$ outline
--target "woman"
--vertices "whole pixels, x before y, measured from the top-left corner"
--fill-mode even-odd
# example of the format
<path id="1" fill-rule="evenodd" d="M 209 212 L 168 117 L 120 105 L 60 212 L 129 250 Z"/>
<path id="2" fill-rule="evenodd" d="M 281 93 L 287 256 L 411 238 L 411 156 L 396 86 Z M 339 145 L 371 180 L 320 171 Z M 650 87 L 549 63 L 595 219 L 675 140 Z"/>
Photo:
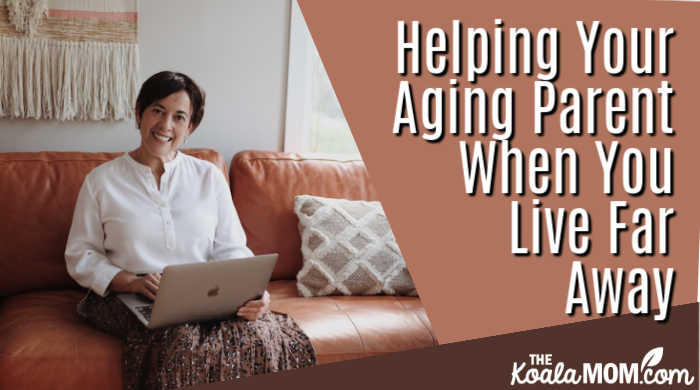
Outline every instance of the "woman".
<path id="1" fill-rule="evenodd" d="M 246 239 L 232 201 L 228 185 L 221 171 L 211 163 L 178 152 L 178 148 L 197 127 L 203 118 L 205 98 L 203 91 L 187 75 L 171 72 L 159 72 L 144 83 L 137 99 L 135 111 L 141 142 L 138 148 L 96 168 L 86 177 L 78 197 L 65 254 L 68 272 L 78 283 L 91 290 L 78 306 L 79 313 L 100 329 L 121 338 L 126 344 L 124 359 L 124 388 L 175 388 L 315 364 L 313 349 L 307 337 L 290 318 L 283 314 L 269 312 L 269 295 L 266 291 L 262 299 L 249 302 L 238 310 L 237 317 L 207 323 L 190 323 L 154 330 L 146 329 L 113 294 L 119 292 L 138 293 L 155 300 L 162 270 L 166 265 L 252 256 L 252 252 L 246 247 Z"/>

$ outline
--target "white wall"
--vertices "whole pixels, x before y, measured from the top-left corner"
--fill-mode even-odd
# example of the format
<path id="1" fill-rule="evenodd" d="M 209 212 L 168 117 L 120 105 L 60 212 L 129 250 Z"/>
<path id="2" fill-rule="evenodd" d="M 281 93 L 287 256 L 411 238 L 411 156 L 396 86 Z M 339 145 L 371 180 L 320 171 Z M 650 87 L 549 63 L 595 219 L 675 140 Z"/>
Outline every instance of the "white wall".
<path id="1" fill-rule="evenodd" d="M 139 13 L 139 38 L 142 81 L 154 73 L 166 69 L 180 71 L 189 75 L 205 89 L 207 98 L 204 120 L 188 142 L 187 147 L 208 147 L 218 151 L 229 161 L 236 152 L 245 149 L 282 150 L 284 135 L 284 123 L 289 33 L 290 0 L 140 0 Z M 139 146 L 139 136 L 133 121 L 99 122 L 70 122 L 0 119 L 0 152 L 35 151 L 51 150 L 62 151 L 127 151 Z"/>

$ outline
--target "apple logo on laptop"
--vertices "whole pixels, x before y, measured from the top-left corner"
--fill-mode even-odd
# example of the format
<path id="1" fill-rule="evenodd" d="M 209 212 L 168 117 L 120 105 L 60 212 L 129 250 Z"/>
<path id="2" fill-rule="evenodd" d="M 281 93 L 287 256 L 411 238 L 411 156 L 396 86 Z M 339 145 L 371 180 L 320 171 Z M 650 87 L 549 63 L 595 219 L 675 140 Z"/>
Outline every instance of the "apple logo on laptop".
<path id="1" fill-rule="evenodd" d="M 219 287 L 218 285 L 208 291 L 207 294 L 207 296 L 212 297 L 217 296 L 219 292 Z"/>

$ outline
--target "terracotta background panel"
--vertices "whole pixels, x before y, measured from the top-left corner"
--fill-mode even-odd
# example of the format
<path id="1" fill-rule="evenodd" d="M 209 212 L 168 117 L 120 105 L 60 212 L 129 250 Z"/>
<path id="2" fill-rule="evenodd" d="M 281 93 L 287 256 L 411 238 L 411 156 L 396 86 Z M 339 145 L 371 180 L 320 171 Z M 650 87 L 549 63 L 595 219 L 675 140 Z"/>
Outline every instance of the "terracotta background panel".
<path id="1" fill-rule="evenodd" d="M 697 122 L 698 90 L 698 4 L 678 2 L 616 1 L 563 2 L 551 1 L 511 2 L 455 2 L 383 1 L 328 2 L 301 0 L 300 5 L 358 145 L 372 177 L 441 344 L 599 318 L 598 314 L 568 316 L 564 312 L 572 262 L 580 259 L 585 265 L 591 294 L 590 267 L 636 268 L 673 267 L 677 272 L 671 304 L 680 305 L 697 301 L 698 218 L 696 173 L 699 163 Z M 659 125 L 655 136 L 612 136 L 604 128 L 603 99 L 598 100 L 597 134 L 568 137 L 559 132 L 558 114 L 547 117 L 543 137 L 533 134 L 533 86 L 538 68 L 533 61 L 533 75 L 482 76 L 475 85 L 467 82 L 466 75 L 431 75 L 421 60 L 422 75 L 397 74 L 397 21 L 421 21 L 421 41 L 430 28 L 440 27 L 447 32 L 451 51 L 453 19 L 462 21 L 462 43 L 465 50 L 468 27 L 484 27 L 493 37 L 496 17 L 502 19 L 506 32 L 505 61 L 509 61 L 507 28 L 526 27 L 535 35 L 540 27 L 556 27 L 559 31 L 559 77 L 554 83 L 560 93 L 565 87 L 577 88 L 584 98 L 588 87 L 603 88 L 604 92 L 614 87 L 629 91 L 634 87 L 658 88 L 665 79 L 676 92 L 671 99 L 673 136 L 661 135 Z M 526 154 L 537 146 L 553 152 L 555 147 L 574 147 L 579 154 L 579 196 L 565 195 L 534 196 L 526 187 L 526 195 L 505 196 L 500 193 L 500 174 L 496 175 L 495 195 L 465 195 L 459 142 L 492 141 L 491 136 L 446 135 L 439 143 L 428 143 L 419 136 L 391 134 L 400 80 L 409 80 L 412 86 L 417 117 L 420 122 L 422 93 L 425 88 L 450 88 L 449 78 L 458 78 L 460 88 L 481 87 L 490 95 L 496 87 L 512 87 L 515 92 L 515 135 L 510 144 Z M 534 198 L 540 198 L 544 207 L 585 208 L 592 217 L 592 248 L 587 256 L 574 256 L 564 243 L 563 255 L 516 257 L 510 253 L 510 201 L 518 200 L 526 216 Z M 602 194 L 602 171 L 593 142 L 599 140 L 608 145 L 616 139 L 622 148 L 635 147 L 646 153 L 650 147 L 671 147 L 674 152 L 674 196 L 657 197 L 647 190 L 642 196 L 631 196 L 622 191 L 620 179 L 622 164 L 618 164 L 612 197 Z M 669 41 L 670 73 L 640 77 L 631 72 L 629 63 L 623 76 L 611 76 L 603 70 L 603 39 L 606 28 L 617 27 L 625 33 L 629 49 L 630 27 L 653 27 L 657 44 L 659 27 L 673 27 L 677 34 Z M 609 201 L 626 200 L 631 206 L 622 218 L 630 223 L 634 208 L 675 208 L 676 216 L 670 221 L 670 254 L 640 257 L 631 252 L 631 230 L 622 235 L 620 256 L 609 255 Z M 594 77 L 584 74 L 583 53 L 575 21 L 584 20 L 589 30 L 594 20 L 601 21 Z M 651 288 L 652 303 L 656 306 L 655 289 Z M 650 315 L 637 320 L 654 322 Z M 524 243 L 530 241 L 526 228 Z M 468 57 L 463 53 L 463 68 Z"/>

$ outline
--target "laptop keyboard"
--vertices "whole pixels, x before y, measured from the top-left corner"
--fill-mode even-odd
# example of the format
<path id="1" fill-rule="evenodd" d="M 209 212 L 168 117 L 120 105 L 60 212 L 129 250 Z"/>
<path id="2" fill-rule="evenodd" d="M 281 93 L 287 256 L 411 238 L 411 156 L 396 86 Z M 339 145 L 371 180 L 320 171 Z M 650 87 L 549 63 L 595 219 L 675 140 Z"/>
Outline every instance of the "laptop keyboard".
<path id="1" fill-rule="evenodd" d="M 152 309 L 152 305 L 143 305 L 141 306 L 135 306 L 135 309 L 142 314 L 147 321 L 151 321 L 150 320 Z"/>

